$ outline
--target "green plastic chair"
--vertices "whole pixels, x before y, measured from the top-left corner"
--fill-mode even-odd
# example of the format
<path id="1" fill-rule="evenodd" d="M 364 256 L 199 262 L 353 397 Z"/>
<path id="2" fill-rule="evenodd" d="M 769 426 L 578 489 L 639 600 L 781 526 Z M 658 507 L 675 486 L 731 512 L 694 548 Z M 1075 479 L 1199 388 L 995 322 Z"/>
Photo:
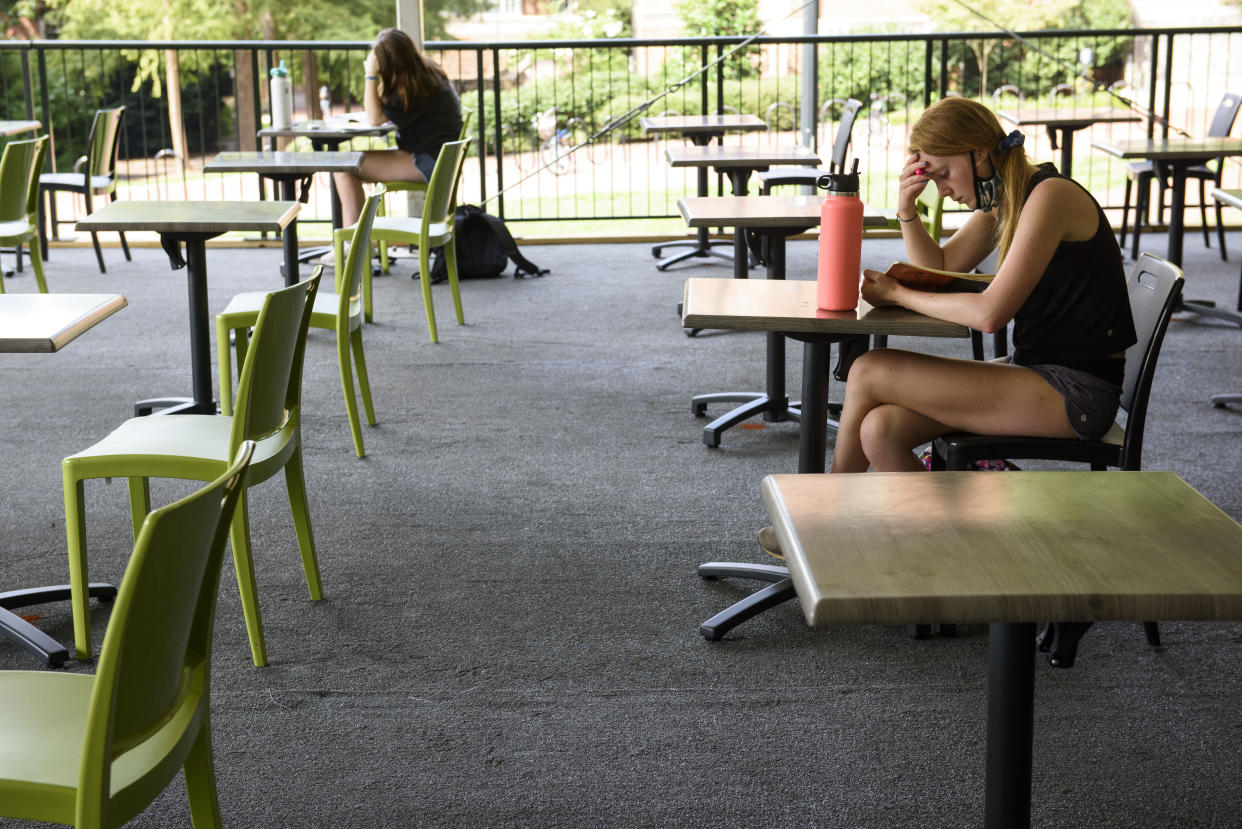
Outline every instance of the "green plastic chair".
<path id="1" fill-rule="evenodd" d="M 215 779 L 210 724 L 210 671 L 213 625 L 227 530 L 244 489 L 244 479 L 255 445 L 247 440 L 219 478 L 191 495 L 151 513 L 143 521 L 113 609 L 95 675 L 40 671 L 0 671 L 0 816 L 88 827 L 117 827 L 142 812 L 183 769 L 193 825 L 200 828 L 222 826 Z"/>
<path id="2" fill-rule="evenodd" d="M 368 270 L 364 277 L 364 319 L 368 324 L 373 321 L 371 294 L 371 274 Z M 395 191 L 400 189 L 410 193 L 417 192 L 426 192 L 430 182 L 423 181 L 419 182 L 404 182 L 396 183 L 388 190 Z M 465 107 L 461 108 L 462 124 L 459 134 L 458 140 L 468 139 L 474 111 Z M 388 245 L 379 244 L 379 253 L 382 273 L 389 273 L 390 261 Z M 383 197 L 384 193 L 380 190 L 381 200 L 377 215 L 383 217 L 387 215 L 386 201 Z"/>
<path id="3" fill-rule="evenodd" d="M 463 107 L 461 110 L 462 124 L 457 140 L 467 140 L 474 113 L 473 110 Z M 419 182 L 401 182 L 409 187 L 402 188 L 412 192 L 426 191 L 429 184 L 426 180 Z M 386 248 L 381 248 L 380 252 L 383 272 L 388 273 L 388 256 Z M 382 200 L 378 215 L 387 216 L 385 204 Z M 368 316 L 365 321 L 371 322 Z"/>
<path id="4" fill-rule="evenodd" d="M 362 341 L 361 285 L 363 272 L 369 269 L 370 237 L 380 198 L 372 194 L 364 203 L 359 221 L 355 226 L 344 268 L 335 270 L 335 293 L 320 292 L 316 297 L 310 321 L 311 327 L 335 331 L 339 372 L 356 455 L 361 458 L 365 453 L 355 397 L 350 355 L 351 348 L 368 425 L 376 425 Z M 233 296 L 225 310 L 216 316 L 216 324 L 221 410 L 224 415 L 232 415 L 231 364 L 228 345 L 230 330 L 233 334 L 238 365 L 243 366 L 247 349 L 247 330 L 254 326 L 266 296 L 266 292 L 249 292 Z"/>
<path id="5" fill-rule="evenodd" d="M 418 246 L 422 293 L 431 341 L 437 343 L 438 339 L 430 280 L 430 253 L 433 248 L 444 246 L 447 271 L 458 324 L 465 325 L 459 290 L 454 235 L 454 217 L 457 187 L 470 138 L 443 144 L 429 183 L 423 211 L 421 217 L 377 217 L 372 228 L 372 239 L 380 243 L 383 251 L 387 242 Z M 343 242 L 353 234 L 354 227 L 338 229 L 333 235 L 335 261 L 343 261 Z M 371 276 L 369 267 L 364 269 L 362 287 L 365 316 L 369 319 L 371 305 Z M 411 190 L 411 182 L 391 182 L 375 188 L 377 195 L 399 190 Z"/>
<path id="6" fill-rule="evenodd" d="M 76 652 L 79 660 L 91 657 L 84 487 L 85 479 L 123 477 L 128 479 L 131 516 L 136 533 L 150 507 L 149 476 L 209 481 L 221 474 L 244 440 L 254 440 L 257 446 L 246 486 L 263 482 L 283 468 L 297 539 L 312 600 L 322 599 L 321 579 L 315 552 L 303 474 L 300 421 L 300 389 L 306 333 L 322 268 L 317 268 L 309 280 L 267 295 L 239 379 L 234 415 L 200 415 L 148 416 L 131 418 L 94 446 L 62 460 L 62 473 Z M 252 559 L 245 492 L 230 527 L 234 562 L 254 663 L 260 667 L 268 663 Z"/>
<path id="7" fill-rule="evenodd" d="M 38 177 L 44 162 L 48 138 L 44 136 L 31 140 L 13 141 L 6 145 L 0 160 L 0 245 L 14 246 L 19 267 L 22 255 L 20 246 L 39 239 L 39 229 L 37 217 L 39 192 Z M 41 257 L 37 247 L 32 247 L 30 257 L 39 292 L 48 293 Z M 0 293 L 4 292 L 3 280 L 0 278 Z"/>
<path id="8" fill-rule="evenodd" d="M 96 112 L 89 135 L 87 155 L 79 157 L 71 173 L 46 173 L 39 175 L 40 192 L 47 192 L 52 236 L 56 236 L 57 218 L 55 192 L 60 191 L 72 192 L 83 196 L 87 216 L 93 212 L 92 195 L 108 195 L 111 201 L 116 201 L 116 167 L 122 123 L 125 107 L 121 106 L 111 109 L 103 109 Z M 101 273 L 107 273 L 97 232 L 91 231 L 92 241 Z M 132 260 L 124 232 L 118 233 L 126 261 Z M 46 260 L 48 252 L 47 245 L 49 234 L 43 230 L 41 220 L 42 256 Z"/>

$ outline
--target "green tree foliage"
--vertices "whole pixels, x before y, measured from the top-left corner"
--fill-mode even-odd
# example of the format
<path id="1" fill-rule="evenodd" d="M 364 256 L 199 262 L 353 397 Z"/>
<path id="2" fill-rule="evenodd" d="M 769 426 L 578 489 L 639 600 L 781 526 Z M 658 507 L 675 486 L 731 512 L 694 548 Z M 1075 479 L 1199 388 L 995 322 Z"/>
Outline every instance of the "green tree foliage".
<path id="1" fill-rule="evenodd" d="M 724 36 L 751 36 L 762 30 L 762 22 L 759 16 L 757 0 L 676 0 L 673 8 L 682 22 L 687 35 L 697 37 Z M 728 78 L 750 77 L 758 73 L 761 50 L 755 45 L 735 52 L 725 63 Z M 687 73 L 697 66 L 698 54 L 694 49 L 684 49 L 680 56 L 681 66 Z"/>
<path id="2" fill-rule="evenodd" d="M 1105 80 L 1116 74 L 1131 45 L 1131 38 L 1098 36 L 1088 38 L 1038 39 L 1033 46 L 1013 38 L 989 38 L 955 43 L 950 48 L 949 64 L 956 69 L 949 86 L 967 94 L 986 95 L 1002 84 L 1016 85 L 1026 96 L 1043 95 L 1059 83 L 1075 83 L 1079 71 L 1095 72 Z M 1128 2 L 1120 0 L 972 0 L 969 10 L 952 0 L 922 0 L 921 7 L 940 31 L 1002 33 L 1006 30 L 1024 32 L 1063 29 L 1122 29 L 1130 26 Z M 1083 47 L 1092 49 L 1093 61 L 1090 67 L 1078 63 Z"/>

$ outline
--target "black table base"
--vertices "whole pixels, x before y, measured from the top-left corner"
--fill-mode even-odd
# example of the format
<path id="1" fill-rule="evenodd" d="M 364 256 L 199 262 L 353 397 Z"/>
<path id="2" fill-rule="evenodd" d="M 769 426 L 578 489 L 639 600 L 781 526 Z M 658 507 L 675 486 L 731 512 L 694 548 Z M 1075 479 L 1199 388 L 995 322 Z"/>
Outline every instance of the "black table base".
<path id="1" fill-rule="evenodd" d="M 185 268 L 187 280 L 192 381 L 192 397 L 164 397 L 144 399 L 135 404 L 135 416 L 182 414 L 216 414 L 217 406 L 213 394 L 207 288 L 206 240 L 221 233 L 161 233 L 161 243 L 168 255 L 173 270 Z M 181 258 L 179 245 L 185 243 L 185 258 Z M 288 229 L 295 227 L 294 221 Z"/>
<path id="2" fill-rule="evenodd" d="M 69 584 L 59 585 L 17 590 L 0 593 L 0 633 L 45 661 L 48 667 L 58 668 L 63 666 L 69 656 L 66 648 L 20 616 L 11 611 L 18 609 L 52 602 L 67 601 L 72 597 Z M 88 588 L 88 595 L 106 601 L 114 600 L 117 592 L 117 587 L 104 583 L 91 583 Z"/>
<path id="3" fill-rule="evenodd" d="M 712 581 L 726 577 L 735 577 L 770 582 L 769 586 L 749 595 L 702 623 L 699 628 L 700 634 L 709 641 L 718 641 L 731 629 L 774 606 L 781 604 L 795 597 L 794 587 L 787 568 L 780 565 L 726 562 L 707 562 L 698 566 L 697 572 L 705 580 Z"/>
<path id="4" fill-rule="evenodd" d="M 699 228 L 695 240 L 675 241 L 658 244 L 652 247 L 652 255 L 659 260 L 656 266 L 657 270 L 662 271 L 675 264 L 694 258 L 715 258 L 732 263 L 734 258 L 732 249 L 735 242 L 722 240 L 710 241 L 707 228 Z M 689 247 L 686 251 L 664 257 L 665 249 Z M 722 250 L 715 249 L 718 247 L 727 248 Z"/>
<path id="5" fill-rule="evenodd" d="M 1031 775 L 1032 767 L 1035 646 L 1035 623 L 992 623 L 989 627 L 988 707 L 987 712 L 985 822 L 986 829 L 1007 829 L 1030 826 Z"/>

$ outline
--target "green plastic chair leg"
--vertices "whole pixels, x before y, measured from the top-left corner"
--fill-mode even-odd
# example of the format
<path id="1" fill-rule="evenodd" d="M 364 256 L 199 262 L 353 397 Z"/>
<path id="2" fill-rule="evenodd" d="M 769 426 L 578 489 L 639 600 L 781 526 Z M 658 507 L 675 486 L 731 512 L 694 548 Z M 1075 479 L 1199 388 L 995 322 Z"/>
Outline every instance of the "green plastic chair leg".
<path id="1" fill-rule="evenodd" d="M 338 368 L 342 390 L 347 410 L 347 415 L 356 454 L 359 458 L 366 456 L 361 431 L 357 403 L 354 389 L 353 376 L 350 359 L 350 335 L 341 330 L 342 326 L 349 326 L 349 320 L 338 321 L 336 341 Z"/>
<path id="2" fill-rule="evenodd" d="M 301 446 L 290 457 L 285 467 L 286 485 L 295 529 L 311 599 L 316 601 L 323 599 L 323 592 L 320 571 L 317 559 L 309 515 L 309 508 L 306 495 Z"/>
<path id="3" fill-rule="evenodd" d="M 363 314 L 364 322 L 372 323 L 372 270 L 371 263 L 368 259 L 363 272 L 361 284 L 362 288 L 363 308 Z M 383 273 L 388 274 L 389 268 L 387 248 L 386 244 L 381 241 L 378 245 Z"/>
<path id="4" fill-rule="evenodd" d="M 217 315 L 216 322 L 216 333 L 218 376 L 221 414 L 230 417 L 233 413 L 232 386 L 231 356 L 229 346 L 229 336 L 230 332 L 225 321 Z"/>
<path id="5" fill-rule="evenodd" d="M 149 479 L 144 477 L 129 477 L 128 483 L 129 498 L 133 536 L 136 540 L 143 523 L 150 510 L 150 498 Z"/>
<path id="6" fill-rule="evenodd" d="M 66 526 L 72 609 L 76 658 L 82 661 L 91 658 L 91 647 L 88 587 L 89 583 L 86 550 L 86 528 L 84 504 L 84 481 L 63 474 L 63 491 L 67 519 Z"/>
<path id="7" fill-rule="evenodd" d="M 193 827 L 197 829 L 214 829 L 223 825 L 214 770 L 214 753 L 212 747 L 209 721 L 204 723 L 183 764 L 186 787 Z"/>
<path id="8" fill-rule="evenodd" d="M 48 293 L 48 289 L 44 273 L 43 265 L 39 253 L 37 241 L 31 248 L 32 255 L 29 258 L 31 262 L 39 292 L 44 294 Z"/>
<path id="9" fill-rule="evenodd" d="M 230 528 L 230 537 L 239 592 L 254 664 L 258 667 L 266 666 L 268 662 L 260 609 L 258 600 L 248 524 L 247 493 L 242 491 Z"/>
<path id="10" fill-rule="evenodd" d="M 361 332 L 359 328 L 349 335 L 353 351 L 355 367 L 358 378 L 359 387 L 367 419 L 368 424 L 374 427 L 377 423 L 372 403 L 371 393 L 365 360 Z"/>
<path id="11" fill-rule="evenodd" d="M 438 343 L 438 334 L 436 326 L 434 309 L 431 291 L 430 268 L 430 253 L 427 246 L 419 245 L 419 251 L 420 281 L 426 316 L 429 328 L 431 343 Z"/>
<path id="12" fill-rule="evenodd" d="M 447 274 L 455 309 L 458 325 L 464 325 L 464 317 L 459 287 L 455 239 L 444 246 L 446 267 Z"/>

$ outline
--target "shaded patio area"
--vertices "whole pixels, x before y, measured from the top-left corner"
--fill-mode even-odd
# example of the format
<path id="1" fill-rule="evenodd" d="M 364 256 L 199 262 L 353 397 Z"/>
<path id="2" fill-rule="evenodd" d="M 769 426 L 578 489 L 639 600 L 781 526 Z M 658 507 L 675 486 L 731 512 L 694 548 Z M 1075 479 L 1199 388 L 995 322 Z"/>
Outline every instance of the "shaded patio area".
<path id="1" fill-rule="evenodd" d="M 794 603 L 769 611 L 715 644 L 700 639 L 696 626 L 752 586 L 700 581 L 693 567 L 708 559 L 763 560 L 754 533 L 765 521 L 758 488 L 764 474 L 797 470 L 797 424 L 730 430 L 718 451 L 705 448 L 688 402 L 693 393 L 761 386 L 764 342 L 758 334 L 709 332 L 687 339 L 674 312 L 686 277 L 729 275 L 727 264 L 656 271 L 648 244 L 523 246 L 524 254 L 552 272 L 542 279 L 464 281 L 465 328 L 453 324 L 447 286 L 435 286 L 441 344 L 430 345 L 409 259 L 376 283 L 376 323 L 363 331 L 379 426 L 365 429 L 368 457 L 353 457 L 330 332 L 311 331 L 303 386 L 307 482 L 327 599 L 309 602 L 281 483 L 262 484 L 251 493 L 251 524 L 271 667 L 252 667 L 231 566 L 227 562 L 216 623 L 213 717 L 220 803 L 228 826 L 471 827 L 966 826 L 981 823 L 987 634 L 982 625 L 962 626 L 957 639 L 912 640 L 894 626 L 809 630 Z M 1152 650 L 1137 624 L 1097 624 L 1068 672 L 1037 665 L 1032 823 L 1053 826 L 1231 826 L 1242 812 L 1240 703 L 1242 624 L 1162 624 L 1164 646 Z M 0 355 L 0 482 L 0 589 L 67 580 L 59 460 L 116 427 L 139 397 L 189 389 L 185 281 L 158 248 L 136 248 L 132 264 L 107 248 L 108 274 L 99 275 L 90 248 L 53 248 L 46 278 L 55 292 L 121 292 L 130 306 L 56 355 Z M 1175 471 L 1235 519 L 1242 520 L 1242 411 L 1211 408 L 1209 394 L 1242 390 L 1242 329 L 1186 314 L 1169 326 L 1149 410 L 1144 467 Z M 125 486 L 92 481 L 86 492 L 93 578 L 119 580 L 131 545 Z M 207 254 L 212 313 L 240 291 L 279 287 L 280 249 L 212 248 Z M 1242 234 L 1233 232 L 1227 264 L 1193 232 L 1186 238 L 1186 296 L 1235 305 Z M 173 785 L 133 826 L 188 825 L 184 789 Z M 41 608 L 40 627 L 64 642 L 73 639 L 68 603 Z M 805 239 L 788 245 L 790 278 L 812 276 L 817 246 Z M 902 257 L 899 239 L 865 241 L 863 265 L 883 267 Z M 893 339 L 889 344 L 967 357 L 968 342 Z M 14 645 L 0 641 L 0 669 L 35 669 L 38 663 Z M 790 345 L 788 387 L 800 389 L 801 350 Z M 152 490 L 159 504 L 187 490 L 163 481 Z M 29 266 L 6 289 L 33 291 Z M 99 642 L 109 614 L 100 608 L 91 616 Z M 1143 245 L 1161 254 L 1166 237 L 1152 232 Z"/>

